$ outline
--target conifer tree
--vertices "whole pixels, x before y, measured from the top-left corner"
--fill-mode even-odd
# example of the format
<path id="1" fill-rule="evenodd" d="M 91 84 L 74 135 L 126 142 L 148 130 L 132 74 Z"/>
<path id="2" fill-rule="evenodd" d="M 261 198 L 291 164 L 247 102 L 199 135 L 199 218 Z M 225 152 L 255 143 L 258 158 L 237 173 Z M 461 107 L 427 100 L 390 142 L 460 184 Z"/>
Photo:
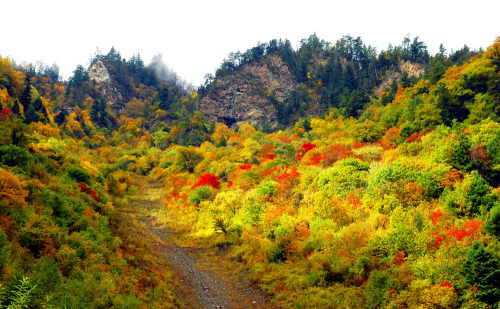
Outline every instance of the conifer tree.
<path id="1" fill-rule="evenodd" d="M 29 105 L 25 113 L 25 118 L 24 122 L 28 124 L 32 123 L 33 122 L 37 122 L 39 121 L 39 117 L 36 112 L 35 108 L 33 104 L 29 104 Z"/>
<path id="2" fill-rule="evenodd" d="M 31 78 L 29 74 L 27 77 L 26 75 L 26 86 L 19 99 L 21 104 L 23 105 L 25 114 L 28 108 L 31 103 Z"/>
<path id="3" fill-rule="evenodd" d="M 475 240 L 470 248 L 464 261 L 462 261 L 462 272 L 465 277 L 466 282 L 472 286 L 475 286 L 477 289 L 475 294 L 478 299 L 492 306 L 496 304 L 500 301 L 500 271 L 498 262 L 492 255 L 492 253 L 485 249 L 484 245 Z"/>

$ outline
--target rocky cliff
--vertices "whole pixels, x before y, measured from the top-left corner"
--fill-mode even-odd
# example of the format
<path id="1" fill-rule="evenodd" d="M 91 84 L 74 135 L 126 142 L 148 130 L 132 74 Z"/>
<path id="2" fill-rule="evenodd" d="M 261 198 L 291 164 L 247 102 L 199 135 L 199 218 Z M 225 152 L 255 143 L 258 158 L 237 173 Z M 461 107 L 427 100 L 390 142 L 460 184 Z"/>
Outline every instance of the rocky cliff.
<path id="1" fill-rule="evenodd" d="M 384 77 L 378 87 L 374 91 L 377 96 L 384 91 L 385 88 L 389 88 L 395 79 L 396 82 L 400 82 L 403 72 L 407 72 L 409 77 L 415 76 L 415 77 L 419 78 L 425 75 L 425 69 L 423 65 L 418 63 L 414 63 L 407 61 L 400 61 L 396 69 L 387 74 Z"/>
<path id="2" fill-rule="evenodd" d="M 102 93 L 106 100 L 108 105 L 111 109 L 115 115 L 119 115 L 123 113 L 125 102 L 122 93 L 118 90 L 116 82 L 114 82 L 110 75 L 108 70 L 103 62 L 100 60 L 97 61 L 89 67 L 88 72 L 89 79 L 97 84 L 101 93 Z"/>
<path id="3" fill-rule="evenodd" d="M 297 82 L 286 65 L 278 55 L 274 54 L 270 54 L 250 64 L 240 67 L 233 73 L 216 79 L 213 89 L 201 99 L 200 106 L 201 110 L 206 114 L 210 121 L 215 121 L 224 123 L 229 126 L 235 126 L 241 122 L 249 123 L 260 126 L 267 121 L 271 128 L 275 128 L 278 124 L 277 117 L 277 111 L 272 100 L 283 102 L 297 86 Z"/>

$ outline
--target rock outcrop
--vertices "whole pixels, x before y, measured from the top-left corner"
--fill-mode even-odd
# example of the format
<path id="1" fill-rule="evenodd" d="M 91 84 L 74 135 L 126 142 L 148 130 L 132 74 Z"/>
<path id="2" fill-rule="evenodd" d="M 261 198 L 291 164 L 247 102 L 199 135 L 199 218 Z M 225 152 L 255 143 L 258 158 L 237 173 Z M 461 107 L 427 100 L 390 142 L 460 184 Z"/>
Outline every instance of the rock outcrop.
<path id="1" fill-rule="evenodd" d="M 99 60 L 89 67 L 88 71 L 88 75 L 90 80 L 95 82 L 99 87 L 100 91 L 106 99 L 108 104 L 115 115 L 121 115 L 124 109 L 123 95 L 118 89 L 116 85 L 113 81 L 110 75 L 108 70 L 105 65 L 101 60 Z"/>
<path id="2" fill-rule="evenodd" d="M 253 63 L 238 68 L 235 72 L 219 78 L 215 82 L 214 89 L 201 99 L 201 109 L 207 116 L 210 121 L 222 122 L 231 127 L 234 127 L 241 122 L 249 123 L 260 126 L 267 121 L 271 128 L 275 128 L 278 124 L 277 115 L 277 111 L 271 100 L 284 101 L 296 87 L 297 83 L 295 79 L 279 56 L 271 54 Z"/>
<path id="3" fill-rule="evenodd" d="M 110 76 L 108 71 L 104 64 L 100 59 L 99 61 L 97 61 L 90 67 L 88 71 L 89 79 L 92 81 L 96 81 L 97 84 L 109 83 L 110 81 Z"/>
<path id="4" fill-rule="evenodd" d="M 385 90 L 383 89 L 390 87 L 395 79 L 397 83 L 400 81 L 402 76 L 402 72 L 407 72 L 409 77 L 415 76 L 418 77 L 425 75 L 425 69 L 422 64 L 414 63 L 407 61 L 400 61 L 397 67 L 397 69 L 387 74 L 383 79 L 379 85 L 375 90 L 375 93 L 377 96 Z"/>

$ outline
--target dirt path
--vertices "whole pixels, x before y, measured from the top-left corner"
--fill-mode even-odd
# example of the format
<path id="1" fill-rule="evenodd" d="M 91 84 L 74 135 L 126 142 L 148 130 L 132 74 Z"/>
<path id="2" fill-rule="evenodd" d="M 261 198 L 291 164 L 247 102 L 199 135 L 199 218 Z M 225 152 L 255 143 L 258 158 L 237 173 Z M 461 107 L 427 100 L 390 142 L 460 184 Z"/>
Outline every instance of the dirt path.
<path id="1" fill-rule="evenodd" d="M 154 218 L 149 215 L 151 211 L 161 207 L 159 199 L 162 189 L 162 184 L 142 177 L 137 183 L 138 189 L 137 195 L 130 200 L 129 207 L 120 207 L 119 211 L 127 221 L 127 224 L 141 240 L 167 263 L 175 275 L 179 286 L 176 293 L 186 308 L 269 308 L 268 296 L 259 288 L 251 284 L 242 272 L 236 273 L 228 269 L 223 269 L 220 265 L 228 265 L 222 261 L 227 258 L 222 254 L 214 254 L 207 249 L 179 246 L 176 242 L 177 235 L 165 226 L 157 226 Z"/>

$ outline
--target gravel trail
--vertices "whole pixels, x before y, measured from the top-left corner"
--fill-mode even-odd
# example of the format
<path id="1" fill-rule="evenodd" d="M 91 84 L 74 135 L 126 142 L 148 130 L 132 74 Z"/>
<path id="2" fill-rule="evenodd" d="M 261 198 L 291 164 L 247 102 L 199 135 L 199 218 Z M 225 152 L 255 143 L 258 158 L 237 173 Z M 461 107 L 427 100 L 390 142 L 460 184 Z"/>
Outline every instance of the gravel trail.
<path id="1" fill-rule="evenodd" d="M 224 254 L 211 254 L 206 249 L 180 246 L 175 242 L 177 235 L 165 226 L 158 226 L 153 218 L 148 213 L 156 208 L 162 208 L 159 198 L 162 188 L 160 183 L 144 178 L 137 182 L 138 194 L 131 199 L 130 207 L 125 208 L 119 207 L 118 209 L 129 226 L 134 232 L 152 251 L 163 259 L 171 268 L 179 285 L 176 293 L 186 308 L 269 308 L 269 297 L 258 287 L 250 283 L 243 272 L 235 274 L 221 268 L 219 261 L 207 261 L 212 257 L 216 259 L 225 259 Z"/>

